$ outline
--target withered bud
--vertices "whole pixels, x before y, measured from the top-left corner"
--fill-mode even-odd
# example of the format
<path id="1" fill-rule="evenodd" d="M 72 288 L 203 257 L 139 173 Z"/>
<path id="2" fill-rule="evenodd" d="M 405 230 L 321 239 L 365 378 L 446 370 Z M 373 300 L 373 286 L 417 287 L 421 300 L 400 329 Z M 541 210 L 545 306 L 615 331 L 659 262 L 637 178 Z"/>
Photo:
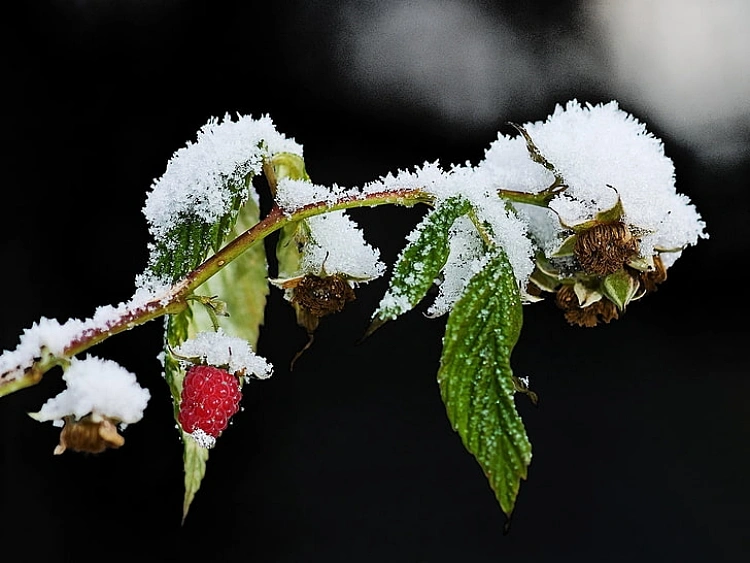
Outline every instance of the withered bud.
<path id="1" fill-rule="evenodd" d="M 600 322 L 608 323 L 612 320 L 620 318 L 615 304 L 605 298 L 603 298 L 585 307 L 580 306 L 578 298 L 572 285 L 564 285 L 557 291 L 556 298 L 556 303 L 558 307 L 564 311 L 564 316 L 569 324 L 584 327 L 594 327 Z"/>
<path id="2" fill-rule="evenodd" d="M 352 301 L 356 298 L 355 293 L 347 280 L 338 275 L 323 277 L 312 275 L 305 275 L 294 288 L 292 302 L 298 305 L 308 314 L 317 318 L 342 311 L 348 301 Z"/>
<path id="3" fill-rule="evenodd" d="M 575 242 L 574 253 L 583 270 L 587 273 L 604 276 L 617 272 L 632 258 L 638 253 L 638 243 L 628 227 L 622 221 L 613 223 L 601 223 L 578 233 Z"/>
<path id="4" fill-rule="evenodd" d="M 650 293 L 656 291 L 658 284 L 663 283 L 667 278 L 667 271 L 659 255 L 658 254 L 653 257 L 654 269 L 652 270 L 641 272 L 639 274 L 639 280 L 646 293 Z"/>
<path id="5" fill-rule="evenodd" d="M 306 329 L 308 336 L 308 342 L 293 358 L 289 369 L 292 370 L 297 360 L 311 345 L 313 340 L 313 334 L 317 328 L 321 317 L 342 311 L 347 302 L 355 300 L 356 296 L 354 291 L 347 279 L 340 275 L 322 276 L 308 274 L 302 277 L 287 282 L 283 287 L 292 290 L 291 301 L 295 309 L 298 325 Z"/>
<path id="6" fill-rule="evenodd" d="M 115 423 L 110 419 L 103 417 L 95 417 L 89 415 L 77 420 L 72 416 L 64 417 L 64 425 L 61 432 L 59 444 L 54 451 L 55 456 L 61 454 L 68 449 L 79 452 L 94 453 L 100 453 L 109 448 L 120 448 L 124 443 L 124 439 L 118 432 Z"/>

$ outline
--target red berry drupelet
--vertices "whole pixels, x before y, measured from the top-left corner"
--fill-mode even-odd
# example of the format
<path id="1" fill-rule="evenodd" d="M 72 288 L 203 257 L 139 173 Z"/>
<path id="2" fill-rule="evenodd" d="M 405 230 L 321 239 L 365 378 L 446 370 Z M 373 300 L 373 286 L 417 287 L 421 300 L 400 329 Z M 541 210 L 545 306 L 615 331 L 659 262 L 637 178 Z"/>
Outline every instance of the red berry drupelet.
<path id="1" fill-rule="evenodd" d="M 184 379 L 178 420 L 184 432 L 191 434 L 202 447 L 211 448 L 215 443 L 217 437 L 227 428 L 230 419 L 239 409 L 239 405 L 242 395 L 240 390 L 238 378 L 224 370 L 213 366 L 195 365 L 188 370 Z"/>

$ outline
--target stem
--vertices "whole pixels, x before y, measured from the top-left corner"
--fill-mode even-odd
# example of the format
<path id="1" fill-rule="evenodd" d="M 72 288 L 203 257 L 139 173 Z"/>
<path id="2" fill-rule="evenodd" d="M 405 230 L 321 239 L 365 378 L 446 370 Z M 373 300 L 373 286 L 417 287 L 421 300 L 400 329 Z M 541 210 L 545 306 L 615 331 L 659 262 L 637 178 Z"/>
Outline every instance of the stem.
<path id="1" fill-rule="evenodd" d="M 499 189 L 497 194 L 502 198 L 510 202 L 528 204 L 543 207 L 548 207 L 551 200 L 557 195 L 568 188 L 560 179 L 556 178 L 554 182 L 547 188 L 537 193 L 522 192 L 513 190 Z"/>
<path id="2" fill-rule="evenodd" d="M 238 236 L 219 251 L 200 265 L 174 287 L 184 282 L 184 287 L 180 291 L 180 296 L 189 294 L 224 267 L 246 251 L 249 247 L 290 223 L 332 211 L 392 204 L 406 206 L 413 206 L 419 203 L 430 204 L 434 199 L 421 189 L 402 189 L 396 190 L 346 196 L 333 203 L 319 202 L 307 205 L 289 214 L 284 213 L 278 206 L 274 206 L 265 218 L 253 227 Z"/>
<path id="3" fill-rule="evenodd" d="M 396 189 L 377 192 L 348 195 L 334 202 L 318 202 L 307 205 L 292 212 L 285 212 L 277 206 L 273 207 L 265 218 L 233 240 L 187 275 L 160 294 L 143 303 L 136 304 L 132 302 L 123 306 L 115 319 L 97 323 L 95 319 L 83 323 L 83 328 L 72 336 L 59 354 L 53 354 L 41 344 L 36 354 L 31 354 L 8 369 L 0 363 L 4 370 L 0 374 L 0 397 L 37 383 L 47 371 L 112 336 L 168 314 L 176 314 L 188 307 L 188 299 L 196 289 L 252 246 L 289 223 L 332 211 L 392 204 L 406 206 L 413 206 L 419 203 L 432 204 L 433 198 L 422 189 Z"/>

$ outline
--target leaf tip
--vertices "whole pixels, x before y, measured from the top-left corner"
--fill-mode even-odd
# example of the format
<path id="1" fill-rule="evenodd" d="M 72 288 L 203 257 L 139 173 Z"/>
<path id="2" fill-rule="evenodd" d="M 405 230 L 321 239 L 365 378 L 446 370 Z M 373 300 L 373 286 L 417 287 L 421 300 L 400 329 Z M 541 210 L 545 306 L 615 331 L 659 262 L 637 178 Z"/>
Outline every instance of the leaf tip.
<path id="1" fill-rule="evenodd" d="M 510 533 L 511 525 L 512 522 L 511 513 L 509 513 L 503 526 L 503 535 L 506 536 Z"/>
<path id="2" fill-rule="evenodd" d="M 381 327 L 388 322 L 388 319 L 377 317 L 371 323 L 357 343 L 360 344 L 368 338 L 376 331 Z"/>

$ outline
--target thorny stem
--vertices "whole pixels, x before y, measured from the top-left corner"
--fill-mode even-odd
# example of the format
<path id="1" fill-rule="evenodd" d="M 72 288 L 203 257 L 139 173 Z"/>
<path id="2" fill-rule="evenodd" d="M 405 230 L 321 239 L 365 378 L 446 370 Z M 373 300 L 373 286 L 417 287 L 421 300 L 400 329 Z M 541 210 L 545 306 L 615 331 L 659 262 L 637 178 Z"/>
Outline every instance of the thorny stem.
<path id="1" fill-rule="evenodd" d="M 229 243 L 182 279 L 171 286 L 162 294 L 141 305 L 125 309 L 120 317 L 106 325 L 87 328 L 70 340 L 60 356 L 56 356 L 43 349 L 28 365 L 19 365 L 0 373 L 0 397 L 36 384 L 47 371 L 114 335 L 125 331 L 165 315 L 179 313 L 188 306 L 188 300 L 196 289 L 252 246 L 289 223 L 332 211 L 392 204 L 410 207 L 420 203 L 433 204 L 433 197 L 423 190 L 418 189 L 397 189 L 345 196 L 334 202 L 315 202 L 287 214 L 277 206 L 273 207 L 265 218 Z"/>

